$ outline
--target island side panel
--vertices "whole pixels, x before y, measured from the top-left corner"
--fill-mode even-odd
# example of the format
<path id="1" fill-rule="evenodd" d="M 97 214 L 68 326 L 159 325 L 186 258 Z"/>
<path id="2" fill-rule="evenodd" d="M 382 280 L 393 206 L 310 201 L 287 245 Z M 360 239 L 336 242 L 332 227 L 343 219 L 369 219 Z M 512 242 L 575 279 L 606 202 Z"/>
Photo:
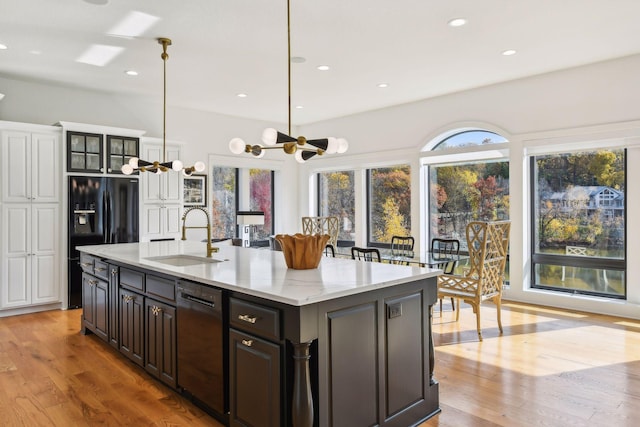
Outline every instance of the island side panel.
<path id="1" fill-rule="evenodd" d="M 402 426 L 415 424 L 439 412 L 438 383 L 430 378 L 434 363 L 430 319 L 431 306 L 436 302 L 436 278 L 430 278 L 325 302 L 318 305 L 318 330 L 319 426 L 361 425 Z"/>

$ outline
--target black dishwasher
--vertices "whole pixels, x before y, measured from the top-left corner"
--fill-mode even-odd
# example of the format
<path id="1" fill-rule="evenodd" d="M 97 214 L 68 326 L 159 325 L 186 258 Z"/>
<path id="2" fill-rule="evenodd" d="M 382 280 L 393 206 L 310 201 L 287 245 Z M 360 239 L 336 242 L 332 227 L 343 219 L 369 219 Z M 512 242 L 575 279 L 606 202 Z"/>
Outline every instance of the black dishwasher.
<path id="1" fill-rule="evenodd" d="M 223 416 L 229 411 L 225 399 L 227 384 L 224 372 L 225 359 L 226 355 L 225 346 L 222 303 L 222 294 L 220 290 L 204 285 L 180 280 L 177 286 L 177 378 L 178 386 L 186 395 L 191 396 L 196 403 L 204 404 L 208 408 Z"/>

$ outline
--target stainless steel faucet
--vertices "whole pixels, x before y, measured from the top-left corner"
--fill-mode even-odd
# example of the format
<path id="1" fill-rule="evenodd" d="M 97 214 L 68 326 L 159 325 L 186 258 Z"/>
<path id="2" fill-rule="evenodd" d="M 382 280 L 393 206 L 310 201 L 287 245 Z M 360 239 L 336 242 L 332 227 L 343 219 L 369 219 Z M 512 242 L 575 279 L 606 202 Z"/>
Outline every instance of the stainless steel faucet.
<path id="1" fill-rule="evenodd" d="M 207 228 L 207 257 L 211 257 L 213 252 L 218 252 L 220 248 L 211 246 L 211 221 L 209 213 L 204 208 L 200 207 L 191 207 L 184 212 L 182 219 L 182 240 L 186 240 L 186 229 L 198 229 Z M 198 226 L 186 227 L 186 219 L 189 213 L 194 210 L 200 210 L 205 214 L 207 221 L 206 227 L 202 226 Z"/>

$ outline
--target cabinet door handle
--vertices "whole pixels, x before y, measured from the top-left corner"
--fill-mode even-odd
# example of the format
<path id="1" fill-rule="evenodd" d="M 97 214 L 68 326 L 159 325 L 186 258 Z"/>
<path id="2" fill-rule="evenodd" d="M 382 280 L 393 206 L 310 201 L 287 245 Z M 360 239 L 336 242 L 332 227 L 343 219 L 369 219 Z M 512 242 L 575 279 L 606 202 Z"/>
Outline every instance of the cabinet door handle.
<path id="1" fill-rule="evenodd" d="M 118 274 L 118 270 L 116 269 L 112 269 L 111 274 L 111 275 L 116 276 Z"/>
<path id="2" fill-rule="evenodd" d="M 244 339 L 240 342 L 242 342 L 242 344 L 248 347 L 251 347 L 253 343 L 253 340 L 246 340 Z"/>
<path id="3" fill-rule="evenodd" d="M 96 280 L 90 280 L 88 281 L 90 285 L 94 286 L 98 284 L 98 281 Z"/>
<path id="4" fill-rule="evenodd" d="M 257 320 L 257 317 L 246 314 L 240 314 L 239 316 L 238 314 L 238 319 L 252 324 L 255 324 Z"/>
<path id="5" fill-rule="evenodd" d="M 160 307 L 156 306 L 152 306 L 151 311 L 152 309 L 152 314 L 157 317 L 162 311 L 162 309 Z"/>
<path id="6" fill-rule="evenodd" d="M 133 300 L 133 297 L 129 295 L 123 295 L 123 299 L 125 303 L 128 303 Z"/>

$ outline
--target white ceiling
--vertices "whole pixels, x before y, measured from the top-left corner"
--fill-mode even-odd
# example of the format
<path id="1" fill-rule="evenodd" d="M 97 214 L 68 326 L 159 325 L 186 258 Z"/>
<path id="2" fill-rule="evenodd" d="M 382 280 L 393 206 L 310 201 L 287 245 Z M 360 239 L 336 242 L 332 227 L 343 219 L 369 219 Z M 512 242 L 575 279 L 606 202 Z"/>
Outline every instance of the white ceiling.
<path id="1" fill-rule="evenodd" d="M 566 68 L 640 53 L 640 0 L 291 0 L 291 56 L 307 58 L 305 63 L 292 63 L 292 124 L 300 125 Z M 162 37 L 172 38 L 167 66 L 168 104 L 267 121 L 287 122 L 287 63 L 286 0 L 109 0 L 107 5 L 94 5 L 102 0 L 0 0 L 0 42 L 9 48 L 0 52 L 0 75 L 120 93 L 162 96 L 162 49 L 155 39 Z M 116 37 L 107 33 L 132 10 L 159 18 L 156 23 L 137 38 Z M 92 43 L 124 48 L 120 54 L 103 68 L 75 61 Z M 450 18 L 466 17 L 468 24 L 455 29 L 447 25 Z M 126 76 L 124 70 L 138 70 L 138 77 Z M 518 50 L 514 56 L 500 55 L 506 49 Z M 330 65 L 330 71 L 317 71 L 317 65 Z M 388 88 L 377 88 L 378 83 L 388 83 Z M 238 98 L 237 93 L 247 93 L 247 98 Z"/>

